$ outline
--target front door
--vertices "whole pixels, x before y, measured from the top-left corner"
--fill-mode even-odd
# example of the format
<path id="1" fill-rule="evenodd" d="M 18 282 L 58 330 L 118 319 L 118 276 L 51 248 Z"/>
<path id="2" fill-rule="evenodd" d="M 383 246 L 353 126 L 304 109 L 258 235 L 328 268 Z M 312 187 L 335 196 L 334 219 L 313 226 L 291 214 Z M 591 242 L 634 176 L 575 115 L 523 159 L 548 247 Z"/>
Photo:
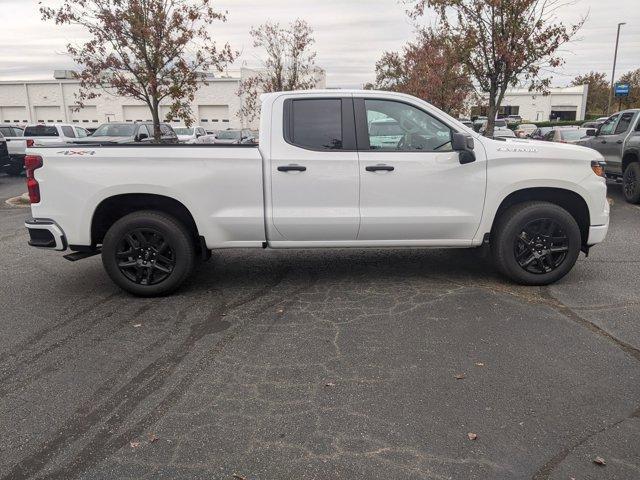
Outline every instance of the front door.
<path id="1" fill-rule="evenodd" d="M 358 158 L 355 146 L 355 132 L 353 112 L 353 102 L 351 97 L 310 97 L 306 94 L 304 98 L 288 98 L 283 105 L 284 123 L 283 130 L 284 142 L 277 142 L 272 150 L 270 167 L 272 214 L 272 220 L 276 235 L 269 235 L 275 245 L 279 242 L 352 241 L 356 239 L 359 223 L 359 191 Z"/>
<path id="2" fill-rule="evenodd" d="M 594 148 L 600 152 L 605 158 L 607 171 L 614 173 L 621 173 L 621 165 L 623 145 L 624 140 L 628 134 L 634 116 L 634 112 L 623 112 L 612 116 L 601 126 L 596 137 L 592 138 Z"/>
<path id="3" fill-rule="evenodd" d="M 480 145 L 475 149 L 476 161 L 461 166 L 458 152 L 452 151 L 451 140 L 452 128 L 426 111 L 410 103 L 374 98 L 354 98 L 357 126 L 360 169 L 360 203 L 361 223 L 357 240 L 370 241 L 391 241 L 395 243 L 456 244 L 465 245 L 470 243 L 478 229 L 482 214 L 486 187 L 486 156 Z"/>

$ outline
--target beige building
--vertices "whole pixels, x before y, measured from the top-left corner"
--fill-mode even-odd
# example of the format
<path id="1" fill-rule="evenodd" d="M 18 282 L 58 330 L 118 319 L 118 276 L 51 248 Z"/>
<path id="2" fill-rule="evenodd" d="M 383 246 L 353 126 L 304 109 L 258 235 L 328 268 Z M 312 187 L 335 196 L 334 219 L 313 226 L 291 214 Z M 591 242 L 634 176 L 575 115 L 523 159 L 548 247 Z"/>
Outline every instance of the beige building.
<path id="1" fill-rule="evenodd" d="M 79 81 L 73 78 L 73 72 L 65 71 L 56 71 L 52 80 L 12 81 L 0 81 L 0 123 L 13 123 L 20 124 L 46 122 L 55 122 L 78 123 L 85 127 L 96 127 L 102 123 L 117 121 L 133 122 L 151 120 L 150 111 L 145 104 L 134 99 L 103 93 L 97 98 L 86 102 L 83 108 L 79 109 L 75 106 L 76 96 L 79 90 Z M 258 119 L 247 123 L 238 115 L 243 103 L 237 93 L 241 80 L 255 72 L 249 69 L 243 69 L 238 72 L 223 76 L 211 76 L 197 91 L 192 105 L 193 121 L 207 129 L 216 130 L 231 128 L 257 128 Z M 317 88 L 325 88 L 326 78 L 323 71 L 318 77 Z M 168 105 L 161 105 L 161 117 L 165 116 L 169 109 Z M 174 123 L 181 123 L 176 119 Z"/>

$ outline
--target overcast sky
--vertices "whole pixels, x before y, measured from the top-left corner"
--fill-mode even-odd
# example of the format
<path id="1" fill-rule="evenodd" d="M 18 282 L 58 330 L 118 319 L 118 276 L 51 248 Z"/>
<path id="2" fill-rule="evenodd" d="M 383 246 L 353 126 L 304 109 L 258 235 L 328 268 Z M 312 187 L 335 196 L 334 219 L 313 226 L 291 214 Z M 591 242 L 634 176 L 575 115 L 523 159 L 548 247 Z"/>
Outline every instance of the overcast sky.
<path id="1" fill-rule="evenodd" d="M 332 87 L 360 87 L 363 83 L 373 80 L 375 62 L 385 50 L 397 50 L 413 36 L 413 28 L 398 0 L 213 0 L 220 10 L 228 10 L 228 22 L 213 26 L 214 37 L 221 42 L 230 42 L 233 48 L 244 52 L 233 68 L 239 68 L 244 61 L 249 66 L 259 66 L 259 53 L 253 50 L 248 32 L 251 26 L 270 20 L 286 23 L 297 17 L 307 20 L 314 28 L 318 55 L 317 64 L 327 71 L 328 85 Z M 627 25 L 622 27 L 616 78 L 621 73 L 640 67 L 640 0 L 577 0 L 576 4 L 559 11 L 558 20 L 575 23 L 582 14 L 590 13 L 587 22 L 576 39 L 561 52 L 567 64 L 553 73 L 553 84 L 564 86 L 577 74 L 595 70 L 611 72 L 617 22 L 627 21 Z M 1 21 L 0 36 L 0 80 L 49 79 L 54 69 L 73 69 L 74 65 L 65 54 L 65 43 L 83 40 L 82 30 L 42 22 L 38 13 L 38 0 L 0 0 Z M 56 4 L 58 0 L 42 0 L 47 4 Z"/>

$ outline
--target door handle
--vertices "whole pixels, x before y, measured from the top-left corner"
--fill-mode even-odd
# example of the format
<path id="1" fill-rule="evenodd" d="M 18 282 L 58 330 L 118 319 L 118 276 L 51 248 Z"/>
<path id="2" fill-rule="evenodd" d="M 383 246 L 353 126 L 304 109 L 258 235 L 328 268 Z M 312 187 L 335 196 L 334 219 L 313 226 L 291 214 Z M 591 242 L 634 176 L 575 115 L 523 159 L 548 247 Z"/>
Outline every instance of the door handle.
<path id="1" fill-rule="evenodd" d="M 369 172 L 384 171 L 394 171 L 394 167 L 393 166 L 385 165 L 374 165 L 372 166 L 368 166 L 364 169 Z"/>
<path id="2" fill-rule="evenodd" d="M 290 164 L 292 165 L 279 166 L 278 165 L 277 170 L 281 172 L 295 171 L 302 172 L 306 171 L 306 167 L 304 166 L 299 165 L 295 164 Z"/>

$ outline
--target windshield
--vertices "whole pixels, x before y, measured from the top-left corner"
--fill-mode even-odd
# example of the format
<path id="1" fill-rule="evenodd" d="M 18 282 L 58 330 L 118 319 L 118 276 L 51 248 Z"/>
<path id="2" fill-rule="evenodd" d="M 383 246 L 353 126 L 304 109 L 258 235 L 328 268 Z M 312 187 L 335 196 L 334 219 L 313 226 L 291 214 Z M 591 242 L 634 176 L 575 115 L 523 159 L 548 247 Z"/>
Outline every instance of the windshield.
<path id="1" fill-rule="evenodd" d="M 132 124 L 103 124 L 96 130 L 92 136 L 95 137 L 105 136 L 108 137 L 129 137 L 133 136 L 135 132 L 136 126 Z"/>
<path id="2" fill-rule="evenodd" d="M 174 127 L 174 130 L 177 135 L 188 136 L 194 135 L 193 134 L 194 130 L 193 128 L 181 127 Z"/>
<path id="3" fill-rule="evenodd" d="M 561 131 L 561 136 L 562 140 L 569 141 L 574 141 L 582 138 L 586 136 L 586 133 L 587 129 L 582 129 L 583 128 L 580 129 Z"/>
<path id="4" fill-rule="evenodd" d="M 239 131 L 222 131 L 218 133 L 217 137 L 218 139 L 227 140 L 235 140 L 240 138 L 241 136 L 241 132 Z"/>

